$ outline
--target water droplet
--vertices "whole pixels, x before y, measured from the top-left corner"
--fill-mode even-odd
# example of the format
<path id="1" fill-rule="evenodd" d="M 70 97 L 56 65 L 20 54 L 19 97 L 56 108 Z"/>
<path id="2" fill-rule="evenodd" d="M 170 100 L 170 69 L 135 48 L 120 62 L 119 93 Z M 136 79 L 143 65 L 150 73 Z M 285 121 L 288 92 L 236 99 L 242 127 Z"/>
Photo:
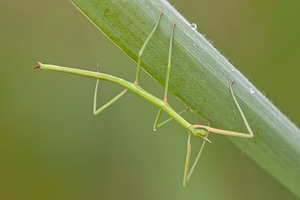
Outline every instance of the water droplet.
<path id="1" fill-rule="evenodd" d="M 153 129 L 154 133 L 157 129 Z"/>
<path id="2" fill-rule="evenodd" d="M 196 30 L 197 29 L 197 25 L 194 23 L 193 23 L 190 25 L 193 30 Z"/>
<path id="3" fill-rule="evenodd" d="M 253 94 L 255 93 L 255 90 L 252 88 L 250 88 L 250 93 Z"/>
<path id="4" fill-rule="evenodd" d="M 233 68 L 230 70 L 233 72 L 236 70 Z"/>
<path id="5" fill-rule="evenodd" d="M 193 44 L 194 47 L 196 47 L 196 44 Z"/>

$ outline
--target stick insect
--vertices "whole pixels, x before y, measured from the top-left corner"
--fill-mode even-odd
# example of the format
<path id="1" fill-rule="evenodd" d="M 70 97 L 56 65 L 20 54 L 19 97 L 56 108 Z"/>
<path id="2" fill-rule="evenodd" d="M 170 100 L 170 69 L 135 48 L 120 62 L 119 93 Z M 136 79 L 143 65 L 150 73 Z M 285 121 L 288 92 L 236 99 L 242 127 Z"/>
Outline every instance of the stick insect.
<path id="1" fill-rule="evenodd" d="M 229 86 L 231 94 L 247 129 L 248 133 L 243 133 L 219 129 L 210 127 L 210 121 L 207 126 L 205 125 L 193 125 L 186 121 L 181 115 L 181 114 L 189 109 L 179 113 L 173 110 L 169 104 L 167 99 L 171 66 L 172 47 L 174 31 L 176 22 L 174 22 L 171 29 L 169 49 L 167 70 L 166 75 L 164 95 L 163 100 L 160 99 L 149 93 L 139 86 L 139 80 L 141 65 L 141 60 L 145 49 L 159 25 L 163 13 L 161 12 L 154 27 L 142 46 L 138 55 L 136 77 L 135 81 L 132 83 L 120 78 L 99 72 L 99 66 L 97 72 L 58 66 L 54 65 L 38 63 L 39 65 L 32 68 L 35 69 L 39 68 L 41 69 L 50 70 L 74 74 L 93 78 L 97 79 L 94 95 L 93 110 L 94 115 L 101 113 L 101 112 L 119 99 L 129 90 L 133 92 L 159 107 L 158 113 L 154 123 L 154 130 L 170 121 L 171 119 L 175 120 L 186 129 L 188 133 L 187 150 L 183 182 L 183 186 L 186 186 L 190 178 L 201 155 L 206 143 L 212 143 L 208 138 L 209 132 L 226 135 L 248 138 L 252 138 L 254 135 L 242 110 L 234 94 L 232 87 L 234 80 L 230 82 Z M 99 80 L 103 80 L 118 84 L 124 87 L 125 89 L 111 100 L 98 109 L 97 108 L 97 93 L 99 84 Z M 191 135 L 202 138 L 203 141 L 197 156 L 189 172 L 189 168 L 191 150 Z M 171 117 L 169 119 L 159 124 L 160 117 L 163 111 Z"/>

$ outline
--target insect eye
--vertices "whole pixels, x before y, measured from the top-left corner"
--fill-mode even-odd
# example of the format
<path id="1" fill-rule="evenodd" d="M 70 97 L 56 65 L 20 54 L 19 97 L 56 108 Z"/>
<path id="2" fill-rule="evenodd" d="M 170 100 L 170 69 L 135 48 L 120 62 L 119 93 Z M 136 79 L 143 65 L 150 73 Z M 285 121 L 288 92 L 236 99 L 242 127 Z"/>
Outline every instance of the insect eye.
<path id="1" fill-rule="evenodd" d="M 201 137 L 204 137 L 204 134 L 201 134 Z"/>

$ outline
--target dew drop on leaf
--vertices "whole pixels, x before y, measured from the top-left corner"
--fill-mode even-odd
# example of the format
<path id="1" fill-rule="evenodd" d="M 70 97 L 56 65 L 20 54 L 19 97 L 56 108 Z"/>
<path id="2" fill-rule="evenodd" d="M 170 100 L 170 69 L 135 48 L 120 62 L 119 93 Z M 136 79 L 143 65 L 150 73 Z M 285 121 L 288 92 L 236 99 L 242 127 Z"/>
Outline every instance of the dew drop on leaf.
<path id="1" fill-rule="evenodd" d="M 197 29 L 197 25 L 194 23 L 193 23 L 190 25 L 193 30 L 196 30 Z"/>

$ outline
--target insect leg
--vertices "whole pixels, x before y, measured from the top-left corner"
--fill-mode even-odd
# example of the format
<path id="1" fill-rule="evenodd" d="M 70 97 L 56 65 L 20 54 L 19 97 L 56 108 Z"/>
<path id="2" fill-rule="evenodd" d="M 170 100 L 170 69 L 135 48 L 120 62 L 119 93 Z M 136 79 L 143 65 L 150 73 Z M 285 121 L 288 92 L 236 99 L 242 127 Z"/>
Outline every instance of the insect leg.
<path id="1" fill-rule="evenodd" d="M 254 135 L 250 126 L 237 100 L 235 96 L 232 87 L 232 85 L 234 81 L 233 79 L 230 84 L 230 90 L 235 103 L 240 113 L 244 123 L 247 129 L 248 133 L 243 133 L 231 131 L 226 130 L 218 129 L 203 125 L 193 125 L 196 127 L 205 129 L 208 131 L 219 134 L 234 136 L 248 138 L 253 138 L 254 136 Z"/>
<path id="2" fill-rule="evenodd" d="M 138 84 L 139 80 L 141 64 L 141 59 L 144 51 L 151 38 L 154 34 L 154 33 L 156 30 L 159 24 L 161 17 L 163 13 L 162 10 L 159 15 L 158 20 L 156 24 L 151 32 L 144 43 L 140 50 L 138 55 L 137 68 L 135 84 Z"/>
<path id="3" fill-rule="evenodd" d="M 125 89 L 111 100 L 98 109 L 96 108 L 97 106 L 97 96 L 99 83 L 99 79 L 97 79 L 94 95 L 93 110 L 93 114 L 96 115 L 98 114 L 108 107 L 124 95 L 128 90 L 129 89 Z M 97 63 L 97 70 L 99 73 L 99 66 Z"/>
<path id="4" fill-rule="evenodd" d="M 176 22 L 174 22 L 172 27 L 170 39 L 169 51 L 168 62 L 167 72 L 166 74 L 165 87 L 164 98 L 164 102 L 167 103 L 167 98 L 169 82 L 170 73 L 171 65 L 172 46 L 173 40 L 174 29 L 176 24 Z M 154 127 L 153 130 L 156 130 L 158 125 L 159 120 L 162 112 L 162 109 L 159 109 L 156 119 L 154 123 Z"/>
<path id="5" fill-rule="evenodd" d="M 202 144 L 195 160 L 189 172 L 188 171 L 189 164 L 191 151 L 191 147 L 190 138 L 191 134 L 189 132 L 188 141 L 187 153 L 186 160 L 184 174 L 183 184 L 184 188 L 187 184 L 196 166 L 203 151 L 205 145 L 207 141 L 208 134 L 206 135 L 204 141 L 203 139 Z M 208 120 L 208 126 L 210 126 L 210 120 Z"/>

